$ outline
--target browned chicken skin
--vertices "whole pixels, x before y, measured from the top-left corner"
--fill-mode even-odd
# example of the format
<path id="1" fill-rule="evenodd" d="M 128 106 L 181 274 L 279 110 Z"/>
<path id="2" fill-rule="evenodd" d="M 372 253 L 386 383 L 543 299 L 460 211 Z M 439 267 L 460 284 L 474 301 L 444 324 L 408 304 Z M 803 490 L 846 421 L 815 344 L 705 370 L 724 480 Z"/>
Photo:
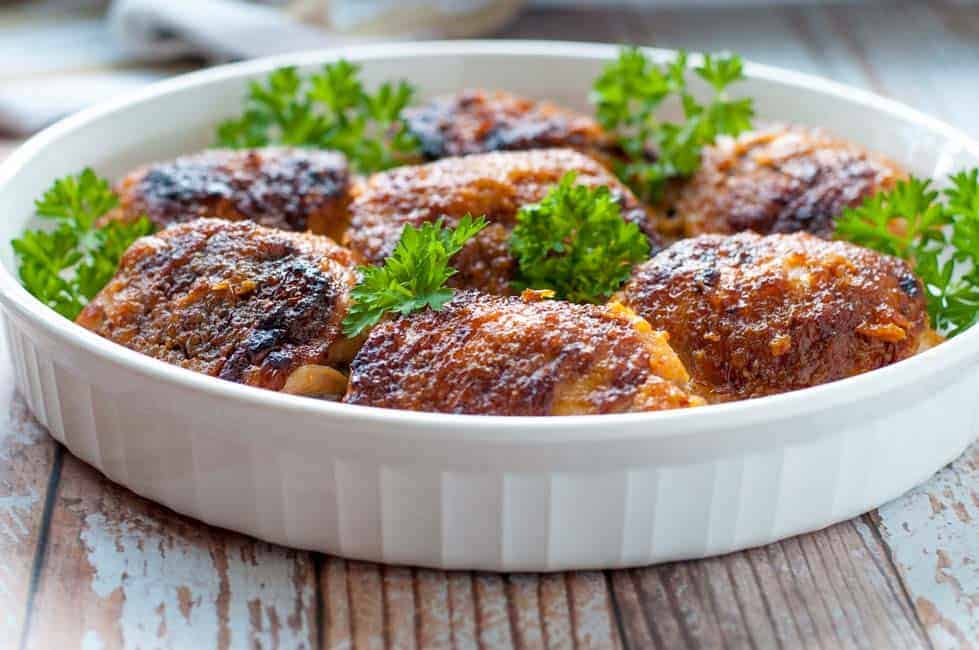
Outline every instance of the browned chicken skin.
<path id="1" fill-rule="evenodd" d="M 80 314 L 76 322 L 106 338 L 157 359 L 223 379 L 274 390 L 316 395 L 343 393 L 343 378 L 334 368 L 349 363 L 358 342 L 345 340 L 340 327 L 348 305 L 348 292 L 356 281 L 351 253 L 323 236 L 269 229 L 247 222 L 202 219 L 170 227 L 134 243 L 125 254 L 115 277 Z"/>
<path id="2" fill-rule="evenodd" d="M 498 297 L 467 290 L 459 293 L 439 312 L 429 310 L 390 320 L 375 327 L 351 365 L 350 383 L 344 401 L 348 403 L 398 409 L 490 415 L 560 415 L 646 411 L 695 406 L 704 402 L 683 389 L 689 377 L 662 334 L 621 306 L 578 305 L 560 301 L 541 300 L 539 295 L 528 291 L 521 297 Z"/>
<path id="3" fill-rule="evenodd" d="M 202 217 L 214 217 L 233 221 L 250 220 L 264 226 L 296 231 L 308 230 L 339 239 L 346 227 L 349 175 L 346 159 L 339 153 L 310 149 L 267 148 L 248 150 L 210 150 L 143 167 L 126 176 L 116 187 L 121 205 L 107 217 L 130 220 L 145 214 L 159 227 L 190 221 Z"/>
<path id="4" fill-rule="evenodd" d="M 671 191 L 674 217 L 660 220 L 664 224 L 675 223 L 675 230 L 688 237 L 710 233 L 727 234 L 748 230 L 762 234 L 804 231 L 828 238 L 833 230 L 833 220 L 847 207 L 852 207 L 879 190 L 891 188 L 905 174 L 892 163 L 857 146 L 831 137 L 819 130 L 795 126 L 776 125 L 758 131 L 746 133 L 736 139 L 726 138 L 704 149 L 702 166 L 692 179 Z"/>
<path id="5" fill-rule="evenodd" d="M 408 130 L 418 138 L 424 156 L 429 160 L 495 151 L 564 147 L 577 149 L 604 160 L 614 151 L 614 144 L 598 124 L 591 118 L 548 102 L 531 100 L 502 91 L 471 89 L 433 99 L 422 106 L 406 109 L 404 115 Z"/>
<path id="6" fill-rule="evenodd" d="M 468 213 L 485 216 L 490 225 L 469 242 L 452 261 L 459 273 L 451 279 L 454 287 L 481 289 L 496 294 L 507 294 L 514 269 L 508 239 L 520 207 L 540 201 L 567 171 L 577 171 L 577 182 L 590 186 L 607 185 L 619 199 L 623 217 L 640 225 L 651 236 L 654 252 L 659 247 L 646 213 L 631 192 L 600 164 L 591 158 L 571 149 L 550 149 L 521 152 L 501 152 L 446 159 L 424 165 L 403 167 L 377 174 L 354 186 L 350 226 L 345 243 L 369 263 L 379 264 L 393 251 L 405 224 L 419 225 L 445 216 L 451 226 Z"/>
<path id="7" fill-rule="evenodd" d="M 760 236 L 751 232 L 730 236 L 706 235 L 678 242 L 636 269 L 618 298 L 656 328 L 669 332 L 671 345 L 693 377 L 695 391 L 713 401 L 727 401 L 784 392 L 833 381 L 885 366 L 910 356 L 931 340 L 923 286 L 904 261 L 843 242 L 826 241 L 805 233 Z"/>

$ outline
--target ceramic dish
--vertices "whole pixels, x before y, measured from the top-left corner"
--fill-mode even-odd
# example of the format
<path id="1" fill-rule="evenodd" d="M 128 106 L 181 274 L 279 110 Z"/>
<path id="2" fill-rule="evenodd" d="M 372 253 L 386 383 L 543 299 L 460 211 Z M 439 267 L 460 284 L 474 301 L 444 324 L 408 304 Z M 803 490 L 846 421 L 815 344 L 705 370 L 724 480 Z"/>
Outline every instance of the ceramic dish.
<path id="1" fill-rule="evenodd" d="M 0 292 L 19 388 L 38 419 L 73 453 L 136 492 L 203 521 L 287 545 L 370 560 L 450 568 L 529 570 L 626 566 L 716 554 L 773 541 L 852 517 L 899 495 L 954 458 L 972 441 L 976 430 L 979 327 L 906 361 L 844 381 L 762 399 L 671 412 L 553 418 L 457 416 L 364 408 L 279 394 L 195 374 L 115 345 L 56 315 L 19 286 L 9 245 L 3 247 Z M 282 65 L 316 66 L 341 55 L 362 65 L 367 82 L 404 77 L 430 96 L 472 86 L 500 88 L 585 109 L 589 83 L 618 46 L 503 41 L 406 44 L 318 52 L 221 67 L 167 81 L 140 94 L 81 113 L 34 137 L 0 167 L 0 240 L 10 242 L 32 219 L 32 202 L 53 179 L 90 165 L 111 178 L 141 164 L 209 146 L 215 122 L 236 112 L 247 81 Z M 739 91 L 754 98 L 761 117 L 820 126 L 891 157 L 918 175 L 938 177 L 979 162 L 979 144 L 938 121 L 881 97 L 795 73 L 752 64 Z M 659 59 L 673 53 L 650 50 Z"/>

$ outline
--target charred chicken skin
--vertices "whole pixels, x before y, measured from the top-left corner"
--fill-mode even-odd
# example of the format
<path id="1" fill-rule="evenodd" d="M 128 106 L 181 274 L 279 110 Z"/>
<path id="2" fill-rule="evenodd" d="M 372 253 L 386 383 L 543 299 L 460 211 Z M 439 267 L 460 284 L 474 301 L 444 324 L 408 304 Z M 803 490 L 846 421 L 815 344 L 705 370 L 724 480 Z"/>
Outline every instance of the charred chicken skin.
<path id="1" fill-rule="evenodd" d="M 510 253 L 509 237 L 521 207 L 541 200 L 567 171 L 577 171 L 577 183 L 592 186 L 607 185 L 618 199 L 625 219 L 637 223 L 651 239 L 654 251 L 660 248 L 645 210 L 630 191 L 594 159 L 571 149 L 549 149 L 521 152 L 501 152 L 446 159 L 423 165 L 402 167 L 374 175 L 352 188 L 351 223 L 344 243 L 369 263 L 380 264 L 393 251 L 405 224 L 418 225 L 445 217 L 447 224 L 453 227 L 464 215 L 485 216 L 490 225 L 469 242 L 452 261 L 459 273 L 450 280 L 454 287 L 479 289 L 496 294 L 508 294 L 515 263 Z"/>
<path id="2" fill-rule="evenodd" d="M 420 142 L 423 155 L 429 160 L 496 151 L 548 148 L 573 148 L 603 160 L 609 157 L 616 147 L 597 122 L 591 118 L 548 102 L 532 100 L 501 91 L 472 89 L 436 98 L 421 106 L 404 110 L 404 116 L 408 129 Z"/>
<path id="3" fill-rule="evenodd" d="M 670 333 L 670 343 L 692 376 L 695 391 L 713 401 L 727 401 L 779 393 L 821 384 L 876 369 L 910 356 L 934 339 L 929 327 L 923 286 L 906 262 L 843 242 L 827 241 L 805 233 L 761 236 L 751 232 L 730 236 L 706 235 L 678 242 L 637 268 L 618 298 L 656 328 Z"/>
<path id="4" fill-rule="evenodd" d="M 349 291 L 356 281 L 351 253 L 323 236 L 264 228 L 253 223 L 202 219 L 177 225 L 136 241 L 125 254 L 115 277 L 80 314 L 76 322 L 103 337 L 160 360 L 223 379 L 259 387 L 307 395 L 343 394 L 344 380 L 336 368 L 348 364 L 359 341 L 349 341 L 341 334 L 341 323 L 349 303 Z"/>
<path id="5" fill-rule="evenodd" d="M 344 401 L 348 403 L 398 409 L 489 415 L 564 415 L 659 410 L 700 405 L 704 402 L 686 391 L 687 373 L 667 342 L 667 337 L 620 305 L 593 306 L 541 299 L 539 294 L 526 291 L 522 297 L 498 297 L 474 291 L 459 292 L 441 311 L 427 310 L 385 322 L 375 327 L 351 365 L 350 381 Z"/>
<path id="6" fill-rule="evenodd" d="M 905 174 L 892 163 L 857 146 L 831 137 L 819 130 L 794 126 L 776 125 L 765 129 L 744 134 L 736 139 L 726 138 L 703 150 L 703 163 L 693 178 L 668 193 L 673 195 L 673 217 L 659 220 L 664 224 L 675 223 L 674 233 L 691 237 L 703 234 L 728 234 L 749 230 L 762 234 L 804 231 L 827 238 L 833 233 L 833 221 L 845 208 L 857 205 L 880 190 L 890 189 Z"/>
<path id="7" fill-rule="evenodd" d="M 264 226 L 295 231 L 307 230 L 339 238 L 346 227 L 349 175 L 346 159 L 339 153 L 310 149 L 266 148 L 247 150 L 211 150 L 140 168 L 127 176 L 116 186 L 121 205 L 106 218 L 130 220 L 146 215 L 159 227 L 205 217 L 220 218 L 232 221 L 249 220 Z"/>

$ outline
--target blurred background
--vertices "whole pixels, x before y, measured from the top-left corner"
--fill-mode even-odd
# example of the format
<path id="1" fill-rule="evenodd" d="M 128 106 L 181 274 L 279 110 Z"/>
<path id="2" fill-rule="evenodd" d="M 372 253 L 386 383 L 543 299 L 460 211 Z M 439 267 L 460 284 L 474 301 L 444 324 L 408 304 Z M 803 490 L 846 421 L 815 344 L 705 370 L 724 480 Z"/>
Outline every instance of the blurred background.
<path id="1" fill-rule="evenodd" d="M 445 0 L 51 0 L 25 2 L 0 1 L 0 153 L 65 114 L 161 78 L 221 62 L 291 51 L 383 40 L 478 37 L 583 40 L 677 47 L 695 50 L 734 50 L 749 59 L 822 75 L 900 99 L 979 135 L 979 0 L 907 0 L 902 2 L 767 0 Z"/>

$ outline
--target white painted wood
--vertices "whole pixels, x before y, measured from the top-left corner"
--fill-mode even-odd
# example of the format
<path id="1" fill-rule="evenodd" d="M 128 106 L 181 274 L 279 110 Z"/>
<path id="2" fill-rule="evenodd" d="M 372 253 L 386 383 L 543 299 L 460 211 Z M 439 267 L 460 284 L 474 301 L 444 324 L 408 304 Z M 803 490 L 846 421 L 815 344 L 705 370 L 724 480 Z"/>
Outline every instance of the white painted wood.
<path id="1" fill-rule="evenodd" d="M 20 641 L 27 615 L 34 563 L 41 533 L 44 504 L 56 455 L 55 445 L 43 428 L 29 414 L 23 400 L 14 395 L 13 369 L 6 341 L 0 337 L 0 648 L 15 647 Z"/>
<path id="2" fill-rule="evenodd" d="M 27 638 L 27 648 L 73 648 L 80 639 L 91 648 L 175 648 L 210 647 L 313 648 L 316 644 L 316 580 L 311 558 L 305 553 L 284 549 L 189 521 L 113 485 L 74 457 L 66 455 L 43 562 L 45 569 L 32 604 L 31 624 Z"/>
<path id="3" fill-rule="evenodd" d="M 918 615 L 937 648 L 979 647 L 979 442 L 958 460 L 938 474 L 933 480 L 879 509 L 880 534 L 889 547 Z"/>

